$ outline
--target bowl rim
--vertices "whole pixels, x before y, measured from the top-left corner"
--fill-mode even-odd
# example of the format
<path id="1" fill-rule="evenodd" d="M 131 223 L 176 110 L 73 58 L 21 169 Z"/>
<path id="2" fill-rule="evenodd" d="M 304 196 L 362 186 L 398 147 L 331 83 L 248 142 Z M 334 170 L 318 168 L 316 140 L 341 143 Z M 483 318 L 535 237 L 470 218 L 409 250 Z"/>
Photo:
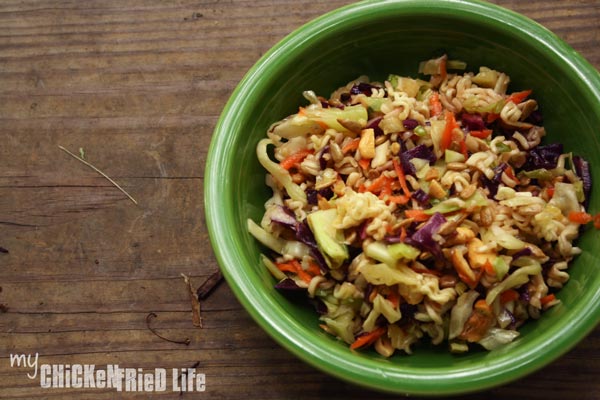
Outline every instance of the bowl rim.
<path id="1" fill-rule="evenodd" d="M 522 377 L 550 363 L 570 350 L 600 322 L 600 293 L 585 293 L 595 307 L 581 308 L 557 333 L 569 332 L 569 335 L 558 335 L 547 342 L 549 332 L 542 333 L 518 356 L 504 356 L 482 370 L 481 366 L 458 369 L 442 368 L 431 371 L 403 366 L 400 371 L 397 364 L 387 364 L 363 358 L 360 365 L 351 363 L 355 356 L 346 349 L 329 348 L 324 350 L 296 332 L 304 327 L 284 313 L 276 317 L 267 311 L 280 306 L 273 301 L 259 294 L 236 265 L 244 261 L 240 255 L 224 250 L 231 247 L 231 232 L 225 227 L 237 224 L 232 217 L 222 213 L 224 201 L 234 206 L 233 199 L 223 199 L 223 185 L 227 185 L 227 176 L 232 167 L 224 156 L 232 146 L 231 127 L 239 127 L 240 122 L 235 111 L 242 105 L 242 101 L 267 82 L 269 73 L 286 55 L 329 30 L 348 27 L 356 17 L 371 20 L 391 11 L 395 13 L 438 13 L 443 11 L 447 17 L 484 20 L 498 29 L 510 29 L 512 34 L 526 35 L 536 47 L 576 73 L 581 86 L 600 104 L 600 74 L 592 65 L 556 35 L 538 23 L 516 12 L 494 4 L 478 0 L 366 0 L 336 9 L 308 22 L 287 35 L 268 51 L 251 67 L 232 93 L 216 124 L 205 165 L 204 202 L 206 221 L 212 247 L 223 274 L 234 294 L 258 325 L 282 346 L 306 363 L 340 379 L 380 391 L 418 395 L 441 395 L 460 394 L 488 389 Z M 537 351 L 542 345 L 550 351 L 541 354 Z"/>

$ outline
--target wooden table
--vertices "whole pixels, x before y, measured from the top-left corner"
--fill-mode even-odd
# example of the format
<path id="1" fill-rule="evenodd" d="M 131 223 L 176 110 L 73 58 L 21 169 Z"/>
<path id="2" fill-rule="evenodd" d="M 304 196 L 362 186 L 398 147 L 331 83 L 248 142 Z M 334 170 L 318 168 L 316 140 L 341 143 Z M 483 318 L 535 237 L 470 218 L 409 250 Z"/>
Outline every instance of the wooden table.
<path id="1" fill-rule="evenodd" d="M 329 377 L 295 358 L 270 339 L 243 310 L 225 283 L 218 286 L 202 303 L 203 329 L 193 325 L 189 291 L 181 274 L 188 275 L 194 290 L 218 269 L 207 237 L 202 200 L 204 164 L 212 130 L 227 98 L 249 67 L 272 45 L 306 21 L 352 1 L 344 0 L 244 0 L 156 1 L 152 0 L 64 1 L 5 0 L 0 8 L 0 399 L 65 398 L 106 399 L 119 398 L 210 398 L 214 399 L 391 398 Z M 115 365 L 149 371 L 190 367 L 207 377 L 203 393 L 174 392 L 169 383 L 164 393 L 120 393 L 111 388 L 42 388 L 40 376 L 29 380 L 34 369 L 10 365 L 10 355 L 37 353 L 40 364 Z M 471 399 L 535 399 L 600 399 L 600 328 L 562 358 L 525 379 L 490 391 L 465 397 Z M 529 16 L 554 31 L 600 69 L 600 3 L 596 0 L 497 0 L 499 4 Z M 137 206 L 107 180 L 57 147 L 62 146 L 106 172 L 139 202 Z"/>

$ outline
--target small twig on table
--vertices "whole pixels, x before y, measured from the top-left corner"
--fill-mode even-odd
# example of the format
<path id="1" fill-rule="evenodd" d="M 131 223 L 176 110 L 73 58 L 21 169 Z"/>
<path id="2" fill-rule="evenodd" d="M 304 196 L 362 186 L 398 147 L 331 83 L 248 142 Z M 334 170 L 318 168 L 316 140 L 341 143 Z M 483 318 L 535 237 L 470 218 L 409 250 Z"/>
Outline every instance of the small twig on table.
<path id="1" fill-rule="evenodd" d="M 138 204 L 136 200 L 118 184 L 112 179 L 107 175 L 96 167 L 85 160 L 83 158 L 76 155 L 68 150 L 64 147 L 59 145 L 58 147 L 65 152 L 74 158 L 83 163 L 104 177 L 128 197 L 134 204 Z"/>
<path id="2" fill-rule="evenodd" d="M 192 308 L 192 321 L 194 326 L 197 327 L 202 328 L 201 310 L 200 303 L 197 296 L 194 292 L 191 282 L 186 274 L 180 273 L 186 283 L 191 304 Z"/>
<path id="3" fill-rule="evenodd" d="M 189 338 L 186 338 L 182 340 L 175 340 L 167 338 L 161 335 L 154 329 L 150 326 L 150 323 L 152 319 L 157 317 L 157 315 L 153 311 L 146 316 L 146 324 L 148 329 L 155 335 L 161 339 L 172 343 L 180 344 L 189 345 L 191 342 Z"/>
<path id="4" fill-rule="evenodd" d="M 197 297 L 202 300 L 206 299 L 210 294 L 223 280 L 223 276 L 220 270 L 217 270 L 211 274 L 206 280 L 197 290 Z"/>

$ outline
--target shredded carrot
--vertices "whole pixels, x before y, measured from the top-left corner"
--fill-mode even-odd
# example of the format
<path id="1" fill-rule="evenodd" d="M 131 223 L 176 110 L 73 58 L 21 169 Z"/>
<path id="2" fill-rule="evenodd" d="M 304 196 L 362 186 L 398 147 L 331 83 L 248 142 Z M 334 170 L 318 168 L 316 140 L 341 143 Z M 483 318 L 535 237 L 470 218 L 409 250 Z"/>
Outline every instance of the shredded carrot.
<path id="1" fill-rule="evenodd" d="M 306 116 L 306 111 L 304 107 L 299 107 L 299 109 L 297 115 L 300 116 Z"/>
<path id="2" fill-rule="evenodd" d="M 509 96 L 507 101 L 510 102 L 512 101 L 513 103 L 518 104 L 525 100 L 532 92 L 532 90 L 523 90 L 525 91 L 517 92 L 513 93 Z"/>
<path id="3" fill-rule="evenodd" d="M 492 310 L 491 308 L 484 299 L 481 299 L 477 301 L 474 306 L 474 310 L 478 310 L 488 312 L 491 314 L 492 314 Z"/>
<path id="4" fill-rule="evenodd" d="M 540 302 L 542 305 L 546 305 L 554 301 L 555 301 L 556 298 L 554 294 L 549 294 L 540 298 Z"/>
<path id="5" fill-rule="evenodd" d="M 392 182 L 394 182 L 390 179 L 385 182 L 385 184 L 380 193 L 381 196 L 391 196 L 393 191 L 392 186 Z"/>
<path id="6" fill-rule="evenodd" d="M 358 148 L 360 140 L 360 137 L 357 137 L 348 142 L 347 144 L 343 146 L 342 151 L 343 154 L 345 154 L 349 152 L 354 151 Z"/>
<path id="7" fill-rule="evenodd" d="M 596 229 L 600 229 L 600 213 L 595 215 L 593 220 L 594 222 L 594 226 Z"/>
<path id="8" fill-rule="evenodd" d="M 572 222 L 580 224 L 586 224 L 590 222 L 594 219 L 591 215 L 585 212 L 570 211 L 568 215 L 568 219 Z"/>
<path id="9" fill-rule="evenodd" d="M 308 262 L 308 267 L 306 271 L 312 275 L 315 276 L 321 275 L 321 271 L 320 267 L 316 264 L 312 262 Z"/>
<path id="10" fill-rule="evenodd" d="M 440 75 L 443 82 L 446 79 L 447 75 L 447 61 L 445 57 L 440 60 Z"/>
<path id="11" fill-rule="evenodd" d="M 482 130 L 474 130 L 469 132 L 470 135 L 476 137 L 476 138 L 485 139 L 489 137 L 492 133 L 493 131 L 490 129 L 484 129 Z"/>
<path id="12" fill-rule="evenodd" d="M 295 153 L 288 156 L 281 161 L 279 165 L 285 169 L 288 170 L 303 161 L 308 155 L 313 153 L 313 150 L 303 149 Z"/>
<path id="13" fill-rule="evenodd" d="M 487 123 L 491 123 L 497 120 L 500 116 L 500 114 L 496 113 L 491 113 L 487 115 L 486 120 Z"/>
<path id="14" fill-rule="evenodd" d="M 519 299 L 520 295 L 519 294 L 516 290 L 512 289 L 508 289 L 500 294 L 500 302 L 503 304 Z"/>
<path id="15" fill-rule="evenodd" d="M 387 300 L 391 302 L 394 308 L 398 308 L 400 304 L 400 297 L 398 293 L 396 291 L 392 290 L 386 297 Z"/>
<path id="16" fill-rule="evenodd" d="M 362 158 L 358 161 L 358 162 L 361 168 L 366 170 L 367 168 L 368 170 L 371 161 L 370 159 Z"/>
<path id="17" fill-rule="evenodd" d="M 287 263 L 276 263 L 277 268 L 283 272 L 287 272 L 294 273 L 302 280 L 308 284 L 312 280 L 313 276 L 311 275 L 303 269 L 299 261 L 294 259 Z"/>
<path id="18" fill-rule="evenodd" d="M 442 111 L 443 111 L 442 104 L 439 97 L 439 93 L 437 92 L 433 92 L 430 97 L 429 100 L 431 111 L 432 116 L 436 116 L 441 115 Z"/>
<path id="19" fill-rule="evenodd" d="M 385 185 L 379 193 L 378 198 L 385 201 L 392 195 L 390 194 L 392 193 L 390 185 Z"/>
<path id="20" fill-rule="evenodd" d="M 290 263 L 277 263 L 276 265 L 278 269 L 284 272 L 296 273 L 297 272 L 297 268 Z"/>
<path id="21" fill-rule="evenodd" d="M 480 269 L 476 274 L 474 270 L 467 271 L 469 270 L 460 270 L 456 268 L 456 269 L 460 279 L 467 284 L 469 288 L 474 289 L 476 288 L 480 281 L 484 271 L 484 269 Z"/>
<path id="22" fill-rule="evenodd" d="M 368 191 L 374 193 L 378 193 L 391 183 L 391 178 L 387 177 L 387 176 L 382 174 L 378 177 L 372 181 L 371 185 L 370 185 L 365 189 Z"/>
<path id="23" fill-rule="evenodd" d="M 371 302 L 372 303 L 377 295 L 378 295 L 379 292 L 377 288 L 378 287 L 374 287 L 369 294 L 368 298 L 369 302 Z"/>
<path id="24" fill-rule="evenodd" d="M 310 283 L 313 277 L 313 276 L 308 273 L 301 268 L 297 271 L 297 274 L 300 279 L 306 283 Z"/>
<path id="25" fill-rule="evenodd" d="M 355 340 L 350 346 L 351 349 L 356 349 L 367 346 L 373 343 L 387 332 L 387 327 L 379 327 L 368 333 L 362 335 L 356 338 Z"/>
<path id="26" fill-rule="evenodd" d="M 325 121 L 318 120 L 314 120 L 319 126 L 325 130 L 329 129 L 329 125 L 324 122 Z"/>
<path id="27" fill-rule="evenodd" d="M 404 242 L 407 237 L 407 231 L 405 227 L 403 226 L 401 227 L 400 236 L 400 241 L 403 242 Z"/>
<path id="28" fill-rule="evenodd" d="M 379 194 L 379 198 L 387 201 L 393 203 L 401 204 L 405 204 L 409 201 L 408 197 L 401 195 L 393 195 L 395 180 L 384 175 L 381 175 L 373 181 L 368 187 L 363 185 L 359 186 L 359 192 L 363 192 L 368 191 L 375 194 Z"/>
<path id="29" fill-rule="evenodd" d="M 514 174 L 514 172 L 511 166 L 507 166 L 504 170 L 504 172 L 507 176 L 511 180 L 519 182 L 519 179 L 516 178 Z"/>
<path id="30" fill-rule="evenodd" d="M 422 210 L 418 209 L 409 209 L 404 211 L 406 217 L 414 219 L 417 222 L 422 222 L 427 220 L 431 217 Z"/>
<path id="31" fill-rule="evenodd" d="M 495 269 L 489 260 L 490 259 L 487 259 L 483 267 L 484 271 L 489 275 L 496 275 L 496 271 Z"/>
<path id="32" fill-rule="evenodd" d="M 446 122 L 445 126 L 440 143 L 440 148 L 442 152 L 449 148 L 452 142 L 452 133 L 454 129 L 458 127 L 458 125 L 455 119 L 454 113 L 450 111 L 446 111 L 445 116 L 445 122 Z"/>
<path id="33" fill-rule="evenodd" d="M 398 162 L 396 158 L 393 158 L 392 160 L 394 168 L 398 178 L 398 180 L 402 189 L 407 197 L 411 197 L 411 193 L 408 187 L 406 180 L 405 174 L 401 163 Z"/>
<path id="34" fill-rule="evenodd" d="M 397 195 L 393 196 L 391 195 L 387 197 L 387 200 L 391 203 L 397 204 L 400 205 L 406 204 L 409 202 L 410 198 L 406 196 L 402 195 Z"/>
<path id="35" fill-rule="evenodd" d="M 555 188 L 553 187 L 548 187 L 546 190 L 549 198 L 552 198 L 554 195 Z"/>

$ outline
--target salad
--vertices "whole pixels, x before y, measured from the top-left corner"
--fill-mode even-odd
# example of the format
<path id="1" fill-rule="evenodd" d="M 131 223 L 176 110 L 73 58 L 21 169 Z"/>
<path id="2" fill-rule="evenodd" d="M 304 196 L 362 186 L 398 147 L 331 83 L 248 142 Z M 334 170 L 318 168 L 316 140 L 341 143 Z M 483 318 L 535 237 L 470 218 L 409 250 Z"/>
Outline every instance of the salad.
<path id="1" fill-rule="evenodd" d="M 397 351 L 411 353 L 416 342 L 447 343 L 451 352 L 465 352 L 476 346 L 491 350 L 516 339 L 521 325 L 561 302 L 556 295 L 569 278 L 569 262 L 582 251 L 574 244 L 583 226 L 594 219 L 585 209 L 591 186 L 589 164 L 582 158 L 565 151 L 560 143 L 542 144 L 545 131 L 540 110 L 531 90 L 509 92 L 509 75 L 483 66 L 477 73 L 467 72 L 465 63 L 444 56 L 419 63 L 418 78 L 390 75 L 384 82 L 372 82 L 363 75 L 324 98 L 311 91 L 303 92 L 308 104 L 300 107 L 297 113 L 273 124 L 256 148 L 258 160 L 267 172 L 266 184 L 273 190 L 261 221 L 248 220 L 248 230 L 267 250 L 260 258 L 277 281 L 275 288 L 284 292 L 303 292 L 314 305 L 322 328 L 355 349 L 371 347 L 387 358 Z"/>

